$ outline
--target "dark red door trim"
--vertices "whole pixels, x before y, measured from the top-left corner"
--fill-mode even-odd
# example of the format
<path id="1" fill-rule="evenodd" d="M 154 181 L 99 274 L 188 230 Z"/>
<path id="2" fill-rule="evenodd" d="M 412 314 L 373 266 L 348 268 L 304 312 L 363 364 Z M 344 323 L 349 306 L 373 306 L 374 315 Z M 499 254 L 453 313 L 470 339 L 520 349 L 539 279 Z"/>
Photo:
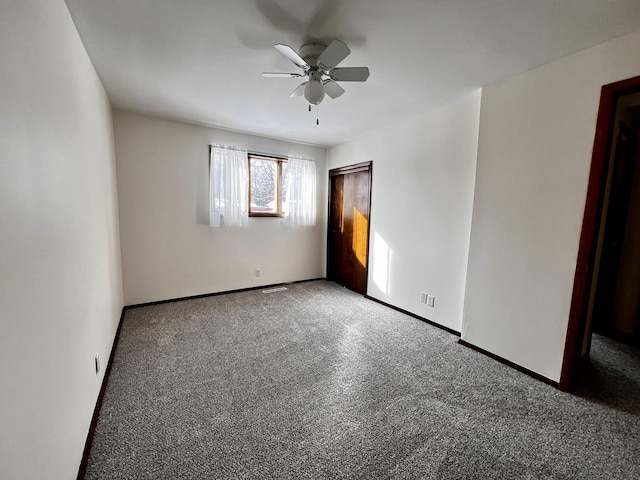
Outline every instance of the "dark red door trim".
<path id="1" fill-rule="evenodd" d="M 606 85 L 602 87 L 596 127 L 588 187 L 579 246 L 569 318 L 567 336 L 559 385 L 560 390 L 569 391 L 574 387 L 577 370 L 580 360 L 583 341 L 586 332 L 587 310 L 592 283 L 592 273 L 595 261 L 595 253 L 600 219 L 602 210 L 608 163 L 608 153 L 610 149 L 616 100 L 621 96 L 632 93 L 640 92 L 640 76 Z"/>

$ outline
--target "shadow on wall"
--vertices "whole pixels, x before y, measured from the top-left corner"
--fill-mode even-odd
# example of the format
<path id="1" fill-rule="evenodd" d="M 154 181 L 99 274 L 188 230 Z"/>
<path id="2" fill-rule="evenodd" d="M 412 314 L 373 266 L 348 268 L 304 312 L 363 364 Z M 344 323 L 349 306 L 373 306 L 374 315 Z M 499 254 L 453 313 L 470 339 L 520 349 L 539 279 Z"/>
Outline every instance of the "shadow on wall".
<path id="1" fill-rule="evenodd" d="M 209 226 L 209 167 L 210 161 L 203 161 L 197 163 L 196 173 L 197 177 L 196 200 L 196 224 Z M 209 158 L 210 156 L 209 148 L 207 146 L 207 150 L 203 152 L 203 159 Z"/>

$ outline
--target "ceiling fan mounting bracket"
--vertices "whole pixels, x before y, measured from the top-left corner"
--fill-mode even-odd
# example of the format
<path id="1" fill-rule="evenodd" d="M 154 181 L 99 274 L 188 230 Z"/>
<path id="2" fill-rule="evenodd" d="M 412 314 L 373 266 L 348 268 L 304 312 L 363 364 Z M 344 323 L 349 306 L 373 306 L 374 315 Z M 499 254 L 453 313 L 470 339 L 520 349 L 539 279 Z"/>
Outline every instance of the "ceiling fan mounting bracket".
<path id="1" fill-rule="evenodd" d="M 327 47 L 327 45 L 320 43 L 312 43 L 304 45 L 300 49 L 299 54 L 307 63 L 311 67 L 317 67 L 317 61 L 318 57 L 322 54 Z"/>

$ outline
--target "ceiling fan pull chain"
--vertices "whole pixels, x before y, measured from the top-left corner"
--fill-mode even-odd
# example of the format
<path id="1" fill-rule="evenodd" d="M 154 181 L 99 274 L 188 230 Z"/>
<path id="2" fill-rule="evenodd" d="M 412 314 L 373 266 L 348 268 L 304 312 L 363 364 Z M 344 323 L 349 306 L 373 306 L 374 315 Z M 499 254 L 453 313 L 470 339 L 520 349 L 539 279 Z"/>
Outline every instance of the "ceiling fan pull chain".
<path id="1" fill-rule="evenodd" d="M 311 111 L 311 105 L 310 103 L 308 107 L 309 111 L 310 113 Z"/>
<path id="2" fill-rule="evenodd" d="M 317 117 L 316 120 L 316 125 L 319 125 L 319 105 L 317 105 L 316 108 Z"/>

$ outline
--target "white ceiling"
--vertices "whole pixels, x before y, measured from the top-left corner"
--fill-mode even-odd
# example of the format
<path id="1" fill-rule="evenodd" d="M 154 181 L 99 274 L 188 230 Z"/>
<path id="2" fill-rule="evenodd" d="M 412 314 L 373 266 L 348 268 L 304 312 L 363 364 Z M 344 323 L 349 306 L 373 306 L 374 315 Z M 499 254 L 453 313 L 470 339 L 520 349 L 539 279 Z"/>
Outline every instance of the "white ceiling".
<path id="1" fill-rule="evenodd" d="M 453 103 L 484 85 L 622 35 L 640 29 L 640 0 L 179 0 L 65 0 L 82 39 L 114 107 L 181 120 L 318 145 L 334 145 L 417 114 Z M 297 49 L 312 40 L 327 43 L 334 39 L 344 40 L 353 52 L 339 66 L 369 66 L 371 75 L 366 83 L 341 83 L 347 93 L 334 100 L 326 98 L 320 106 L 320 126 L 315 125 L 315 112 L 309 113 L 304 98 L 287 97 L 303 79 L 262 78 L 261 71 L 295 72 L 297 68 L 272 47 L 279 42 Z"/>

